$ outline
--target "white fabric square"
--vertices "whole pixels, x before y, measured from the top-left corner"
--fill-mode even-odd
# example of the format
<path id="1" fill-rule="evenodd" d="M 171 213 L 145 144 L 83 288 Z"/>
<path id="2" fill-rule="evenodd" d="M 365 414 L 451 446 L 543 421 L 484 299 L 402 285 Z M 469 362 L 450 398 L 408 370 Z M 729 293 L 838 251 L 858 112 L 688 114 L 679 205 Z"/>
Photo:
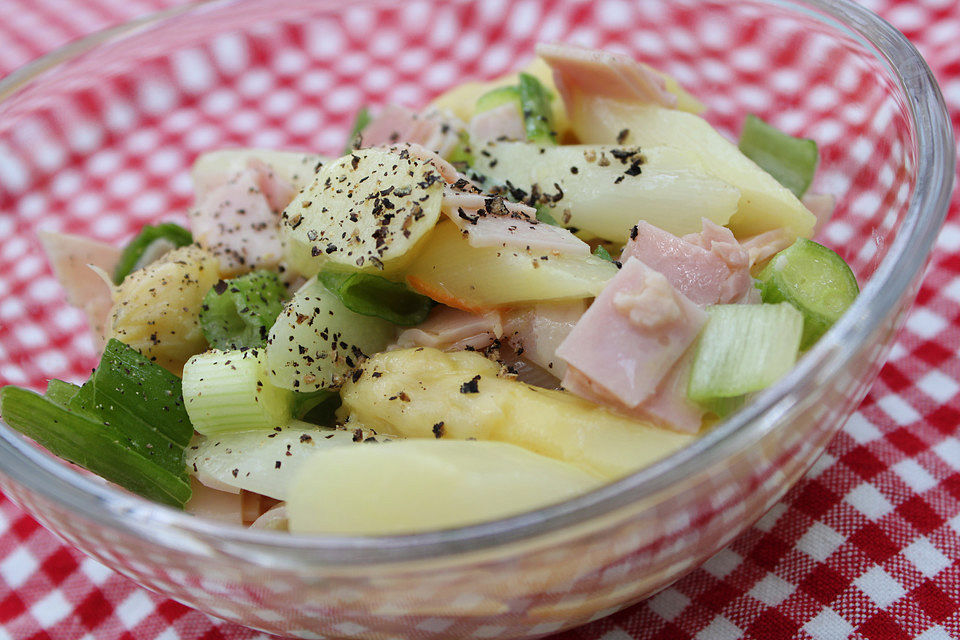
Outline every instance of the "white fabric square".
<path id="1" fill-rule="evenodd" d="M 647 601 L 647 604 L 652 611 L 667 621 L 671 621 L 677 617 L 690 603 L 690 599 L 678 590 L 672 588 L 668 588 Z"/>
<path id="2" fill-rule="evenodd" d="M 894 394 L 890 394 L 878 400 L 877 405 L 898 424 L 902 426 L 911 424 L 919 420 L 920 415 L 912 406 L 899 396 Z"/>
<path id="3" fill-rule="evenodd" d="M 822 563 L 845 541 L 845 537 L 823 523 L 814 522 L 797 542 L 796 548 Z"/>
<path id="4" fill-rule="evenodd" d="M 763 603 L 772 607 L 777 606 L 790 596 L 795 591 L 796 586 L 786 581 L 774 574 L 768 573 L 763 579 L 756 583 L 749 593 L 750 596 Z"/>
<path id="5" fill-rule="evenodd" d="M 921 536 L 904 549 L 902 553 L 916 568 L 923 575 L 928 578 L 932 578 L 951 565 L 950 560 L 925 537 Z"/>
<path id="6" fill-rule="evenodd" d="M 828 453 L 824 452 L 814 463 L 808 471 L 806 475 L 807 478 L 815 478 L 821 475 L 824 471 L 832 466 L 836 461 L 836 459 Z"/>
<path id="7" fill-rule="evenodd" d="M 764 532 L 770 532 L 778 520 L 788 509 L 787 505 L 781 503 L 777 503 L 754 524 L 754 528 Z"/>
<path id="8" fill-rule="evenodd" d="M 960 439 L 949 437 L 943 440 L 932 447 L 933 451 L 946 463 L 954 470 L 960 470 Z"/>
<path id="9" fill-rule="evenodd" d="M 960 249 L 960 228 L 956 224 L 946 223 L 941 230 L 936 240 L 936 246 L 952 253 Z"/>
<path id="10" fill-rule="evenodd" d="M 924 339 L 931 339 L 942 331 L 949 324 L 945 319 L 929 310 L 918 306 L 908 317 L 905 324 L 908 330 Z"/>
<path id="11" fill-rule="evenodd" d="M 108 579 L 115 574 L 112 570 L 101 563 L 91 558 L 84 558 L 81 562 L 80 569 L 89 581 L 98 586 L 103 584 Z"/>
<path id="12" fill-rule="evenodd" d="M 47 596 L 33 604 L 30 608 L 30 614 L 36 619 L 40 626 L 46 629 L 56 624 L 72 612 L 73 605 L 65 599 L 59 589 L 54 589 Z"/>
<path id="13" fill-rule="evenodd" d="M 698 640 L 736 640 L 742 637 L 743 633 L 739 628 L 723 616 L 716 616 L 709 625 L 701 630 L 695 637 Z"/>
<path id="14" fill-rule="evenodd" d="M 727 548 L 725 548 L 706 561 L 701 567 L 715 577 L 719 579 L 723 579 L 733 571 L 744 560 L 741 556 Z"/>
<path id="15" fill-rule="evenodd" d="M 11 589 L 17 589 L 29 579 L 34 573 L 38 566 L 38 562 L 25 546 L 21 546 L 12 551 L 0 564 L 0 575 Z"/>
<path id="16" fill-rule="evenodd" d="M 945 403 L 960 391 L 960 385 L 951 377 L 938 370 L 932 370 L 917 381 L 917 385 L 922 391 L 935 400 L 941 403 Z"/>
<path id="17" fill-rule="evenodd" d="M 948 285 L 940 290 L 941 294 L 942 294 L 955 301 L 960 302 L 960 277 L 953 279 Z"/>
<path id="18" fill-rule="evenodd" d="M 471 635 L 473 638 L 496 638 L 503 634 L 506 628 L 502 626 L 492 625 L 483 625 L 475 630 Z"/>
<path id="19" fill-rule="evenodd" d="M 914 639 L 916 640 L 952 640 L 952 638 L 942 626 L 937 625 L 926 630 L 921 634 Z"/>
<path id="20" fill-rule="evenodd" d="M 891 504 L 879 490 L 869 482 L 863 482 L 845 495 L 843 500 L 847 502 L 870 520 L 876 520 L 890 512 L 894 508 Z"/>
<path id="21" fill-rule="evenodd" d="M 127 629 L 132 629 L 153 612 L 155 608 L 154 603 L 144 591 L 136 590 L 129 595 L 115 610 L 115 614 L 123 623 Z"/>
<path id="22" fill-rule="evenodd" d="M 826 607 L 818 615 L 807 622 L 803 627 L 806 632 L 816 640 L 841 640 L 849 637 L 853 630 L 853 626 L 844 618 L 839 615 L 832 608 Z"/>
<path id="23" fill-rule="evenodd" d="M 936 480 L 918 463 L 913 459 L 908 458 L 892 466 L 892 470 L 916 493 L 923 493 L 935 487 L 937 484 Z"/>
<path id="24" fill-rule="evenodd" d="M 881 609 L 885 609 L 906 594 L 906 590 L 881 567 L 876 565 L 852 582 Z"/>
<path id="25" fill-rule="evenodd" d="M 854 413 L 848 420 L 843 428 L 844 432 L 855 440 L 859 444 L 865 444 L 875 440 L 882 435 L 880 431 L 860 413 Z"/>

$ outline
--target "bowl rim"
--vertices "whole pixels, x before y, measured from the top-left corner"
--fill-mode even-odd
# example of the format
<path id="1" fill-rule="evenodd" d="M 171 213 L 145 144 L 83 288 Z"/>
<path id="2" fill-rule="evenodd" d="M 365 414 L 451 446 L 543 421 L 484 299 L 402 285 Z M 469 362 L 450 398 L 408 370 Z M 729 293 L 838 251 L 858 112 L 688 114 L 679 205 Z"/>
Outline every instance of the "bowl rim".
<path id="1" fill-rule="evenodd" d="M 863 45 L 887 68 L 902 93 L 915 136 L 916 162 L 917 182 L 899 233 L 851 309 L 785 377 L 758 395 L 749 405 L 681 450 L 629 476 L 566 501 L 504 519 L 448 530 L 392 536 L 357 536 L 305 535 L 252 530 L 210 521 L 138 497 L 82 473 L 36 447 L 7 426 L 0 423 L 0 471 L 29 490 L 86 519 L 171 549 L 207 554 L 214 545 L 220 553 L 240 555 L 255 565 L 296 570 L 315 562 L 327 565 L 360 565 L 435 558 L 488 549 L 581 525 L 679 484 L 694 470 L 726 459 L 776 427 L 779 418 L 801 403 L 801 395 L 794 392 L 807 384 L 823 384 L 839 373 L 847 360 L 865 348 L 869 338 L 888 319 L 919 277 L 948 210 L 953 187 L 956 149 L 949 115 L 934 76 L 918 51 L 898 30 L 875 14 L 849 0 L 753 0 L 757 3 L 810 16 Z M 100 31 L 46 54 L 0 80 L 0 105 L 47 70 L 70 61 L 101 44 L 122 39 L 132 32 L 214 5 L 231 5 L 245 0 L 203 0 L 165 10 Z"/>

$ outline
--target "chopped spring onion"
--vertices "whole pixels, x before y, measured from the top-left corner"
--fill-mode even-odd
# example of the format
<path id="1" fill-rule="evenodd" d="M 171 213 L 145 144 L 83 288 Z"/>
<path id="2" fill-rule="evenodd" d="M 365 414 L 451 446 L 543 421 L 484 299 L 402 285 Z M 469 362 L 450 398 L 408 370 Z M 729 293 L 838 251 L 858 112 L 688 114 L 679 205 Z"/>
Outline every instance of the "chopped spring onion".
<path id="1" fill-rule="evenodd" d="M 541 205 L 536 208 L 536 219 L 541 222 L 552 226 L 563 227 L 550 212 L 548 207 L 544 205 Z"/>
<path id="2" fill-rule="evenodd" d="M 124 249 L 114 271 L 113 279 L 115 284 L 119 285 L 130 273 L 145 266 L 159 257 L 168 250 L 192 244 L 192 235 L 189 231 L 174 223 L 164 223 L 157 225 L 147 225 L 142 228 L 139 234 L 132 239 Z"/>
<path id="3" fill-rule="evenodd" d="M 147 452 L 147 457 L 175 474 L 183 469 L 182 450 L 188 445 L 193 434 L 193 427 L 183 405 L 180 379 L 162 367 L 155 364 L 131 347 L 117 340 L 110 340 L 105 348 L 100 365 L 74 397 L 69 406 L 74 409 L 92 411 L 106 423 L 122 425 L 127 441 L 136 450 Z"/>
<path id="4" fill-rule="evenodd" d="M 518 86 L 514 85 L 495 88 L 480 96 L 477 100 L 475 108 L 475 113 L 477 114 L 485 112 L 509 103 L 515 103 L 520 110 L 520 95 Z"/>
<path id="5" fill-rule="evenodd" d="M 406 285 L 369 274 L 333 271 L 320 272 L 318 279 L 324 286 L 338 297 L 346 308 L 358 314 L 380 318 L 400 326 L 414 326 L 424 321 L 434 304 L 431 299 L 410 290 Z"/>
<path id="6" fill-rule="evenodd" d="M 553 128 L 552 115 L 550 104 L 553 98 L 552 94 L 536 77 L 526 73 L 519 73 L 519 92 L 522 112 L 528 140 L 540 144 L 557 144 L 556 133 Z"/>
<path id="7" fill-rule="evenodd" d="M 255 271 L 233 279 L 218 281 L 205 296 L 199 319 L 205 337 L 213 349 L 226 350 L 264 346 L 270 329 L 283 309 L 283 299 L 287 297 L 287 291 L 275 272 Z"/>
<path id="8" fill-rule="evenodd" d="M 362 107 L 357 113 L 345 146 L 343 154 L 345 155 L 360 147 L 361 143 L 361 133 L 372 120 L 372 118 L 367 107 Z"/>
<path id="9" fill-rule="evenodd" d="M 800 348 L 806 349 L 813 345 L 836 321 L 857 297 L 859 290 L 855 276 L 849 266 L 840 256 L 830 249 L 810 240 L 798 239 L 793 245 L 775 255 L 759 275 L 761 294 L 764 303 L 788 302 L 799 310 L 804 320 L 803 335 Z"/>
<path id="10" fill-rule="evenodd" d="M 535 76 L 520 72 L 518 85 L 499 87 L 484 94 L 477 100 L 475 113 L 481 113 L 499 107 L 504 104 L 515 103 L 523 118 L 527 140 L 539 144 L 556 145 L 556 134 L 553 129 L 551 103 L 553 95 Z"/>
<path id="11" fill-rule="evenodd" d="M 184 448 L 194 431 L 183 411 L 179 379 L 119 341 L 109 340 L 99 367 L 83 388 L 58 380 L 50 380 L 45 397 L 14 386 L 4 387 L 0 392 L 0 412 L 7 423 L 51 452 L 133 492 L 153 500 L 180 507 L 190 498 L 191 492 L 183 461 Z"/>
<path id="12" fill-rule="evenodd" d="M 719 305 L 708 308 L 709 319 L 698 341 L 688 388 L 688 397 L 697 402 L 709 401 L 719 398 L 732 398 L 763 389 L 777 380 L 793 366 L 797 357 L 803 326 L 803 316 L 790 304 L 764 304 L 760 305 Z"/>
<path id="13" fill-rule="evenodd" d="M 793 137 L 778 130 L 752 114 L 745 119 L 739 143 L 739 150 L 791 191 L 799 198 L 806 192 L 812 182 L 818 161 L 818 150 L 816 142 L 810 139 Z"/>
<path id="14" fill-rule="evenodd" d="M 186 409 L 196 431 L 207 436 L 256 429 L 272 429 L 286 424 L 290 418 L 293 401 L 291 391 L 279 388 L 271 384 L 262 364 L 264 349 L 245 349 L 225 351 L 210 351 L 193 356 L 185 365 L 183 371 L 183 393 Z"/>
<path id="15" fill-rule="evenodd" d="M 449 154 L 446 160 L 455 165 L 462 172 L 474 164 L 475 158 L 472 152 L 469 135 L 465 130 L 458 133 L 459 142 Z"/>
<path id="16" fill-rule="evenodd" d="M 292 414 L 294 418 L 313 424 L 324 426 L 332 426 L 336 421 L 335 411 L 341 406 L 341 399 L 338 392 L 327 389 L 323 389 L 313 392 L 295 392 L 293 396 Z"/>
<path id="17" fill-rule="evenodd" d="M 615 262 L 615 261 L 607 249 L 602 245 L 597 245 L 592 254 L 600 258 L 609 262 Z"/>

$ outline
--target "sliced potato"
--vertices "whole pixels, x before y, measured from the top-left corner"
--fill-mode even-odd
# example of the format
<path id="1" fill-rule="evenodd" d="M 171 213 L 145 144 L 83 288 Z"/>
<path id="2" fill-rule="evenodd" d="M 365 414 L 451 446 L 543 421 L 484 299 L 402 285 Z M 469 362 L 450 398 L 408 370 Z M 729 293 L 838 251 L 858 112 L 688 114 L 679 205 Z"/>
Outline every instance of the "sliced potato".
<path id="1" fill-rule="evenodd" d="M 312 182 L 297 195 L 283 213 L 281 229 L 287 244 L 288 259 L 293 267 L 306 276 L 315 275 L 323 266 L 333 265 L 346 269 L 373 272 L 383 275 L 395 273 L 410 261 L 417 247 L 435 226 L 440 214 L 444 181 L 434 165 L 410 156 L 407 151 L 389 151 L 380 147 L 355 151 L 324 166 Z"/>
<path id="2" fill-rule="evenodd" d="M 294 421 L 287 426 L 270 431 L 249 431 L 226 433 L 210 438 L 199 436 L 185 451 L 185 463 L 190 473 L 206 484 L 223 485 L 264 495 L 280 500 L 286 500 L 296 472 L 311 454 L 322 449 L 338 447 L 366 441 L 371 438 L 381 442 L 384 438 L 369 430 L 349 430 L 317 427 L 303 422 Z"/>
<path id="3" fill-rule="evenodd" d="M 736 211 L 740 194 L 737 189 L 700 169 L 697 154 L 678 149 L 659 146 L 569 145 L 548 147 L 518 142 L 494 142 L 484 146 L 476 156 L 475 170 L 488 178 L 487 186 L 511 184 L 508 195 L 527 200 L 534 204 L 550 204 L 552 216 L 566 226 L 573 227 L 610 241 L 624 243 L 629 237 L 630 229 L 641 219 L 677 235 L 700 232 L 702 217 L 724 226 Z"/>
<path id="4" fill-rule="evenodd" d="M 590 473 L 609 478 L 620 477 L 647 465 L 692 442 L 695 436 L 673 432 L 650 424 L 621 417 L 601 407 L 566 392 L 543 389 L 497 376 L 498 367 L 476 352 L 442 352 L 428 347 L 379 353 L 365 364 L 361 375 L 345 384 L 342 393 L 341 415 L 348 415 L 351 422 L 405 437 L 493 440 L 509 442 L 540 454 L 570 463 Z"/>
<path id="5" fill-rule="evenodd" d="M 490 247 L 473 247 L 452 222 L 444 221 L 437 226 L 428 244 L 406 269 L 408 284 L 417 291 L 449 306 L 468 311 L 505 307 L 517 303 L 550 300 L 581 299 L 595 296 L 616 273 L 616 267 L 611 263 L 591 255 L 540 254 L 518 249 Z"/>
<path id="6" fill-rule="evenodd" d="M 505 517 L 568 499 L 598 486 L 602 480 L 577 468 L 506 443 L 488 442 L 406 440 L 366 446 L 333 448 L 316 453 L 301 466 L 289 495 L 287 507 L 291 532 L 360 535 L 387 535 L 452 528 Z"/>
<path id="7" fill-rule="evenodd" d="M 644 147 L 665 146 L 695 153 L 700 170 L 732 185 L 741 191 L 738 206 L 728 225 L 738 237 L 747 237 L 784 226 L 800 238 L 811 235 L 816 218 L 792 193 L 740 152 L 736 146 L 721 135 L 706 121 L 698 116 L 681 111 L 648 105 L 629 104 L 602 98 L 582 97 L 574 102 L 572 117 L 574 130 L 583 142 L 596 144 L 611 143 L 625 130 L 624 142 Z"/>
<path id="8" fill-rule="evenodd" d="M 137 349 L 141 353 L 179 376 L 186 361 L 192 356 L 205 350 L 207 346 L 199 321 L 199 314 L 206 294 L 220 278 L 218 258 L 196 246 L 192 245 L 168 252 L 162 259 L 128 275 L 115 291 L 106 338 L 115 338 Z"/>
<path id="9" fill-rule="evenodd" d="M 312 182 L 316 174 L 327 159 L 319 155 L 296 152 L 264 149 L 237 148 L 233 149 L 220 149 L 203 153 L 195 160 L 191 172 L 196 200 L 200 200 L 207 191 L 225 182 L 229 177 L 246 168 L 251 160 L 259 161 L 267 165 L 277 177 L 293 186 L 295 190 L 300 190 Z"/>
<path id="10" fill-rule="evenodd" d="M 376 317 L 360 315 L 346 308 L 336 296 L 314 278 L 303 285 L 286 305 L 270 331 L 265 349 L 265 361 L 270 383 L 282 388 L 303 392 L 339 387 L 344 377 L 370 354 L 383 350 L 394 339 L 395 325 Z"/>

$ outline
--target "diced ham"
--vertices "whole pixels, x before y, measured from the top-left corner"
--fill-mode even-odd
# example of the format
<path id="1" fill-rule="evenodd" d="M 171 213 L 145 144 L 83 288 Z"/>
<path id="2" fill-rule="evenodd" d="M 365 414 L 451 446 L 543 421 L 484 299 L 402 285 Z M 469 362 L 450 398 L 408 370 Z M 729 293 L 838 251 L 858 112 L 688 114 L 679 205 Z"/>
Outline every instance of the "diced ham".
<path id="1" fill-rule="evenodd" d="M 751 269 L 755 265 L 764 263 L 776 254 L 790 246 L 796 239 L 794 234 L 783 228 L 779 228 L 747 238 L 741 243 L 741 247 L 747 252 Z"/>
<path id="2" fill-rule="evenodd" d="M 482 145 L 489 141 L 504 140 L 526 140 L 525 124 L 521 113 L 515 102 L 508 102 L 492 109 L 476 114 L 471 120 L 468 127 L 471 145 Z"/>
<path id="3" fill-rule="evenodd" d="M 361 147 L 387 146 L 405 142 L 418 144 L 442 156 L 446 156 L 459 144 L 459 133 L 465 129 L 464 123 L 451 113 L 435 110 L 419 113 L 397 105 L 388 105 L 365 127 L 361 134 Z"/>
<path id="4" fill-rule="evenodd" d="M 592 386 L 615 398 L 617 402 L 628 408 L 636 408 L 654 393 L 670 369 L 690 346 L 706 322 L 706 313 L 687 297 L 670 285 L 665 276 L 630 256 L 557 349 L 557 355 L 589 380 Z M 570 374 L 569 369 L 564 381 L 566 387 Z"/>
<path id="5" fill-rule="evenodd" d="M 504 247 L 534 252 L 538 254 L 561 255 L 590 255 L 590 246 L 565 229 L 526 219 L 476 213 L 477 209 L 466 210 L 461 207 L 456 215 L 448 214 L 465 235 L 470 245 L 476 247 Z"/>
<path id="6" fill-rule="evenodd" d="M 257 158 L 250 158 L 246 166 L 256 172 L 258 185 L 270 206 L 275 212 L 282 212 L 290 203 L 296 195 L 296 190 L 293 185 L 277 176 L 272 168 L 268 164 Z"/>
<path id="7" fill-rule="evenodd" d="M 729 230 L 703 218 L 703 232 L 680 238 L 644 221 L 637 224 L 623 250 L 620 260 L 625 261 L 631 257 L 638 259 L 651 268 L 663 274 L 671 285 L 696 304 L 705 305 L 730 303 L 742 300 L 752 287 L 749 271 L 749 257 Z"/>
<path id="8" fill-rule="evenodd" d="M 259 268 L 276 269 L 283 257 L 283 247 L 278 227 L 279 213 L 271 205 L 261 188 L 259 173 L 252 169 L 245 169 L 236 174 L 224 184 L 211 190 L 197 203 L 195 208 L 190 214 L 194 240 L 201 246 L 217 256 L 220 261 L 221 273 L 225 276 L 230 277 Z"/>
<path id="9" fill-rule="evenodd" d="M 556 355 L 558 347 L 567 337 L 586 311 L 587 305 L 583 299 L 569 302 L 543 303 L 511 310 L 505 313 L 503 341 L 516 350 L 518 355 L 549 372 L 558 379 L 563 378 L 567 368 L 567 363 Z"/>
<path id="10" fill-rule="evenodd" d="M 98 347 L 102 345 L 112 305 L 113 286 L 101 275 L 113 273 L 123 251 L 111 245 L 81 236 L 45 231 L 40 231 L 38 235 L 57 278 L 66 294 L 67 303 L 85 312 Z"/>
<path id="11" fill-rule="evenodd" d="M 830 194 L 812 193 L 808 192 L 802 199 L 802 203 L 816 218 L 816 222 L 814 226 L 814 233 L 818 232 L 832 217 L 836 207 L 836 198 Z"/>
<path id="12" fill-rule="evenodd" d="M 537 55 L 546 61 L 552 69 L 555 83 L 565 103 L 569 105 L 573 91 L 588 95 L 632 102 L 651 103 L 674 109 L 678 98 L 667 90 L 663 77 L 648 67 L 625 55 L 589 49 L 568 45 L 540 43 L 536 48 Z"/>
<path id="13" fill-rule="evenodd" d="M 400 349 L 420 347 L 429 347 L 447 351 L 457 351 L 469 348 L 479 350 L 487 348 L 503 335 L 503 326 L 500 313 L 496 311 L 479 314 L 471 313 L 444 306 L 437 306 L 431 312 L 427 320 L 418 326 L 402 331 L 390 349 Z"/>
<path id="14" fill-rule="evenodd" d="M 445 189 L 443 196 L 442 211 L 452 220 L 460 226 L 464 223 L 470 224 L 473 219 L 479 216 L 498 216 L 531 222 L 536 222 L 536 209 L 528 205 L 508 201 L 499 196 L 495 196 L 459 190 L 455 186 Z"/>
<path id="15" fill-rule="evenodd" d="M 242 500 L 239 489 L 230 488 L 229 492 L 212 487 L 196 478 L 191 478 L 191 497 L 184 506 L 185 511 L 195 516 L 238 525 L 243 525 L 242 508 Z"/>
<path id="16" fill-rule="evenodd" d="M 700 429 L 705 411 L 687 398 L 687 385 L 692 364 L 692 350 L 688 350 L 686 354 L 671 368 L 654 393 L 634 409 L 627 407 L 615 397 L 605 391 L 576 369 L 570 368 L 563 381 L 564 389 L 593 402 L 603 405 L 626 416 L 653 423 L 685 433 L 695 433 Z"/>

